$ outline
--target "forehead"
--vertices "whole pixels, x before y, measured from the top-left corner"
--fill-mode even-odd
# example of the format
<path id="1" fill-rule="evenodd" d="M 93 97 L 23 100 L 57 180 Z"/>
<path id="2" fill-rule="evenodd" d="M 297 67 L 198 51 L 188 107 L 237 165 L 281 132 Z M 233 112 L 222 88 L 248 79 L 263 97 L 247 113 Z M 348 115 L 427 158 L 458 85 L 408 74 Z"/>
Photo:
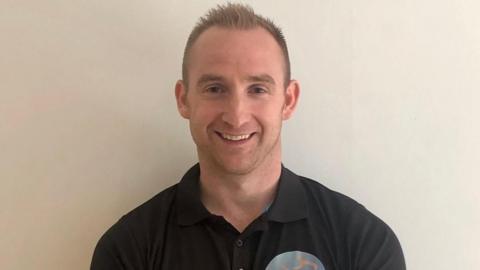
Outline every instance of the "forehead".
<path id="1" fill-rule="evenodd" d="M 211 27 L 199 36 L 199 37 L 192 46 L 189 57 L 189 77 L 194 80 L 205 73 L 225 75 L 240 74 L 247 75 L 268 74 L 274 78 L 280 76 L 279 81 L 283 78 L 284 63 L 281 48 L 271 34 L 263 28 L 259 27 L 247 30 L 229 29 L 218 27 Z"/>

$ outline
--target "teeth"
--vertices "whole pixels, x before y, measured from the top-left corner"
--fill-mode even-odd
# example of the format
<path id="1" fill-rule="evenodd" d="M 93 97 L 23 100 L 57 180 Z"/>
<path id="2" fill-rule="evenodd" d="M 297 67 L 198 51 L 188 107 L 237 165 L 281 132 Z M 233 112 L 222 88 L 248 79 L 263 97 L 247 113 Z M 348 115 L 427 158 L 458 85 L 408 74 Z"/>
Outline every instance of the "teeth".
<path id="1" fill-rule="evenodd" d="M 221 133 L 222 137 L 225 139 L 235 141 L 244 140 L 249 138 L 250 136 L 250 134 L 242 135 L 230 135 L 223 133 Z"/>

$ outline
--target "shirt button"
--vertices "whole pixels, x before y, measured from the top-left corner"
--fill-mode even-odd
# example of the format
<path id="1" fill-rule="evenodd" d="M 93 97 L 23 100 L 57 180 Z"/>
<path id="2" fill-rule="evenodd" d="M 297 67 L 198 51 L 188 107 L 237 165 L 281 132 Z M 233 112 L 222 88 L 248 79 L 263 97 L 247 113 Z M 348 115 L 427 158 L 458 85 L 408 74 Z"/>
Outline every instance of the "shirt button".
<path id="1" fill-rule="evenodd" d="M 244 243 L 243 242 L 241 239 L 239 239 L 236 241 L 236 245 L 239 247 L 242 247 Z M 241 270 L 243 270 L 243 268 L 238 269 Z"/>

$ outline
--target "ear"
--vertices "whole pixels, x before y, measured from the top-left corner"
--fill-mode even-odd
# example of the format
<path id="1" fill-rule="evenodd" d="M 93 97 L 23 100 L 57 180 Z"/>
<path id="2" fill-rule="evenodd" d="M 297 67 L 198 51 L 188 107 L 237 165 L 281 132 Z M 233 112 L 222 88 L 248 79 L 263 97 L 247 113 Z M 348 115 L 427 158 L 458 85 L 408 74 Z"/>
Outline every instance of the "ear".
<path id="1" fill-rule="evenodd" d="M 187 90 L 185 85 L 183 81 L 182 80 L 178 80 L 175 86 L 175 95 L 177 104 L 177 108 L 180 114 L 183 118 L 188 119 L 190 118 L 190 107 L 188 106 L 187 95 Z"/>
<path id="2" fill-rule="evenodd" d="M 300 92 L 300 87 L 298 81 L 294 80 L 291 80 L 288 85 L 285 91 L 285 103 L 282 112 L 282 119 L 285 120 L 289 119 L 292 115 L 295 110 L 298 100 Z"/>

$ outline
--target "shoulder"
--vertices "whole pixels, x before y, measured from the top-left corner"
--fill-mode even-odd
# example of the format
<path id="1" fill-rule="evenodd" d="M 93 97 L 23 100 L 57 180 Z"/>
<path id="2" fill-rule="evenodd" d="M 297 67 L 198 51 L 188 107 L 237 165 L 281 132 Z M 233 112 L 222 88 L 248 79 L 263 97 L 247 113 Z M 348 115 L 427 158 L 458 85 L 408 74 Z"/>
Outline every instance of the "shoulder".
<path id="1" fill-rule="evenodd" d="M 178 184 L 169 187 L 159 193 L 139 206 L 135 208 L 123 216 L 119 221 L 131 225 L 135 225 L 135 223 L 155 223 L 162 222 L 169 214 L 172 209 L 174 203 L 174 199 L 178 188 Z"/>
<path id="2" fill-rule="evenodd" d="M 340 227 L 346 228 L 351 227 L 372 226 L 374 225 L 385 228 L 385 230 L 390 230 L 387 224 L 361 204 L 350 197 L 339 192 L 332 190 L 316 181 L 305 177 L 299 176 L 299 180 L 302 184 L 304 188 L 310 214 L 314 217 L 319 213 L 322 213 L 322 219 L 328 219 L 332 222 L 336 222 L 337 228 Z"/>
<path id="3" fill-rule="evenodd" d="M 374 215 L 370 212 L 360 203 L 350 197 L 339 192 L 335 191 L 316 181 L 302 176 L 299 176 L 298 178 L 304 189 L 308 207 L 310 212 L 314 214 L 320 212 L 330 219 L 334 219 L 338 221 L 349 222 L 345 219 L 350 219 L 353 215 L 360 215 L 366 218 L 374 218 Z"/>
<path id="4" fill-rule="evenodd" d="M 362 207 L 359 203 L 353 199 L 339 192 L 333 190 L 327 187 L 319 182 L 309 178 L 301 176 L 297 176 L 300 182 L 304 188 L 308 199 L 313 200 L 319 203 L 330 205 L 330 204 L 342 207 L 343 209 L 347 208 L 349 209 L 353 207 Z"/>
<path id="5" fill-rule="evenodd" d="M 160 229 L 166 226 L 166 223 L 169 222 L 172 217 L 172 212 L 174 209 L 174 200 L 176 192 L 177 192 L 178 184 L 171 186 L 157 194 L 153 197 L 124 215 L 111 227 L 107 233 L 124 233 L 127 231 L 134 236 L 140 238 L 147 234 L 152 234 L 148 231 L 152 228 Z"/>

